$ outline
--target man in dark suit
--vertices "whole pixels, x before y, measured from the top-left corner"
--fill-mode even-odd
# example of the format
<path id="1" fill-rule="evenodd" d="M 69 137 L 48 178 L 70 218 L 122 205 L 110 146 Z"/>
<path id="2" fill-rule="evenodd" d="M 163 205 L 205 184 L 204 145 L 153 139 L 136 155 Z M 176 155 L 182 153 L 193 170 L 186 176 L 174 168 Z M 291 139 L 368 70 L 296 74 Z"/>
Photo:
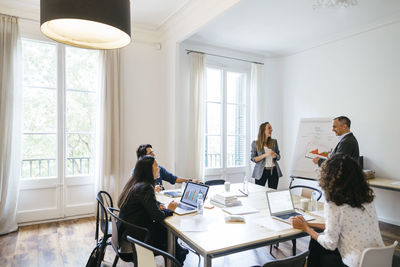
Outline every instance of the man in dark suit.
<path id="1" fill-rule="evenodd" d="M 358 162 L 359 160 L 359 148 L 357 140 L 353 134 L 350 130 L 351 120 L 345 116 L 341 116 L 334 119 L 332 125 L 332 131 L 334 131 L 339 138 L 339 142 L 333 150 L 329 157 L 333 156 L 334 154 L 341 153 L 348 155 Z M 325 160 L 318 157 L 312 159 L 314 163 L 320 166 Z"/>

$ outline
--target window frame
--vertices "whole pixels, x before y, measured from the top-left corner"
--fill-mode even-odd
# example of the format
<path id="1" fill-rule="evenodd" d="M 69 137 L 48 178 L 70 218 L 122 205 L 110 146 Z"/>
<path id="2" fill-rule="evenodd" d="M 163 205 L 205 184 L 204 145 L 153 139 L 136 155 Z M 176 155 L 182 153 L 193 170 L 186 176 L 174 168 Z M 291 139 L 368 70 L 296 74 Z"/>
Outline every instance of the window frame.
<path id="1" fill-rule="evenodd" d="M 72 133 L 67 131 L 67 113 L 66 109 L 67 93 L 68 90 L 75 90 L 67 87 L 66 80 L 67 71 L 66 73 L 66 45 L 57 43 L 53 41 L 34 38 L 34 36 L 27 36 L 29 37 L 21 36 L 21 43 L 24 40 L 40 43 L 55 45 L 56 67 L 56 78 L 57 80 L 55 85 L 56 95 L 56 110 L 57 114 L 56 119 L 57 119 L 55 132 L 56 138 L 56 151 L 55 166 L 56 164 L 55 176 L 19 177 L 25 181 L 43 179 L 55 179 L 60 178 L 60 183 L 64 183 L 65 177 L 72 178 L 76 177 L 89 179 L 95 176 L 95 169 L 92 173 L 84 174 L 80 174 L 68 175 L 67 166 L 67 135 Z M 85 133 L 88 135 L 92 135 L 95 142 L 92 161 L 95 166 L 97 149 L 96 142 L 97 141 L 96 131 Z M 96 92 L 88 90 L 88 94 L 95 93 L 98 101 L 100 92 Z M 99 109 L 99 103 L 96 103 L 96 118 L 98 117 Z M 24 129 L 23 128 L 21 138 L 25 135 Z M 23 91 L 26 85 L 22 84 Z M 96 120 L 94 129 L 97 129 Z M 20 170 L 22 173 L 22 164 Z"/>
<path id="2" fill-rule="evenodd" d="M 206 73 L 208 68 L 217 69 L 222 71 L 221 82 L 222 89 L 221 96 L 221 119 L 222 123 L 221 128 L 221 136 L 222 140 L 221 144 L 222 164 L 221 168 L 207 168 L 204 162 L 204 168 L 205 180 L 210 177 L 217 176 L 228 181 L 231 174 L 246 173 L 250 164 L 250 115 L 250 77 L 251 71 L 249 67 L 237 66 L 229 66 L 222 64 L 211 62 L 206 62 Z M 244 166 L 230 167 L 227 166 L 227 139 L 228 135 L 227 130 L 227 109 L 228 105 L 227 100 L 227 72 L 242 73 L 246 75 L 245 80 L 246 100 L 245 104 L 246 110 L 246 126 L 245 145 L 244 152 L 245 150 Z M 205 115 L 205 126 L 207 122 L 206 112 Z M 205 97 L 205 106 L 208 100 Z M 206 133 L 204 133 L 204 138 L 206 138 Z M 207 85 L 207 80 L 204 84 Z M 206 93 L 207 88 L 205 88 Z M 206 142 L 204 142 L 205 146 Z"/>

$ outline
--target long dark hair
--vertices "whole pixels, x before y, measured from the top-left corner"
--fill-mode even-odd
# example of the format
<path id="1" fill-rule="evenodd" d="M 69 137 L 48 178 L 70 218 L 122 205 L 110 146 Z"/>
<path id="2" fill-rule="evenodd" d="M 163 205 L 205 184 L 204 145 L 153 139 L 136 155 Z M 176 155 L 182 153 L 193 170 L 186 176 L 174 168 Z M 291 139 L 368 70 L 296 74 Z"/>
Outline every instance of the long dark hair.
<path id="1" fill-rule="evenodd" d="M 271 137 L 267 137 L 265 134 L 265 129 L 269 122 L 263 122 L 259 127 L 258 137 L 256 143 L 257 151 L 261 151 L 264 149 L 264 145 L 267 145 L 268 148 L 273 149 L 274 145 L 274 143 Z"/>
<path id="2" fill-rule="evenodd" d="M 352 207 L 364 209 L 362 204 L 372 202 L 374 198 L 374 194 L 367 181 L 362 170 L 357 162 L 349 156 L 344 154 L 339 153 L 330 158 L 322 165 L 321 176 L 319 184 L 324 191 L 326 199 L 333 202 L 339 206 L 344 204 L 348 204 Z"/>
<path id="3" fill-rule="evenodd" d="M 118 200 L 118 205 L 121 209 L 126 203 L 135 187 L 136 184 L 141 183 L 151 184 L 154 188 L 155 182 L 153 172 L 153 166 L 155 158 L 151 156 L 145 156 L 137 161 L 133 174 L 127 182 L 122 191 Z"/>

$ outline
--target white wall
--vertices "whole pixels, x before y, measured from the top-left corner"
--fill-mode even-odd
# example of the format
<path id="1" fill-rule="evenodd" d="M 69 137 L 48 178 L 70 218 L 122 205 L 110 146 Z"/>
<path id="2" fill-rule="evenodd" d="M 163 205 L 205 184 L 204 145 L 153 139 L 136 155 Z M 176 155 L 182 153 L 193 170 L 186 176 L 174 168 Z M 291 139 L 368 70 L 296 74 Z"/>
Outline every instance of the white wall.
<path id="1" fill-rule="evenodd" d="M 396 23 L 363 33 L 287 57 L 283 58 L 276 65 L 278 69 L 282 67 L 281 78 L 283 127 L 284 131 L 283 138 L 284 147 L 282 155 L 292 155 L 294 151 L 295 141 L 300 118 L 315 117 L 333 117 L 346 114 L 352 121 L 351 129 L 359 141 L 360 149 L 360 155 L 364 155 L 364 168 L 377 170 L 376 177 L 382 177 L 400 179 L 399 151 L 400 147 L 400 125 L 398 116 L 399 112 L 398 104 L 400 96 L 400 81 L 399 77 L 400 67 L 400 23 Z M 400 225 L 400 206 L 396 204 L 400 201 L 400 193 L 384 190 L 375 190 L 377 211 L 380 219 L 386 221 Z M 291 156 L 284 157 L 286 178 L 290 174 Z"/>
<path id="2" fill-rule="evenodd" d="M 123 122 L 124 140 L 124 158 L 124 176 L 119 184 L 122 189 L 130 175 L 130 171 L 136 162 L 136 150 L 139 145 L 145 143 L 149 143 L 153 145 L 157 158 L 162 165 L 168 156 L 165 137 L 166 128 L 165 119 L 166 114 L 165 109 L 165 85 L 161 82 L 163 69 L 161 51 L 151 44 L 137 43 L 134 42 L 123 49 L 121 54 L 122 60 L 124 91 L 124 118 Z"/>

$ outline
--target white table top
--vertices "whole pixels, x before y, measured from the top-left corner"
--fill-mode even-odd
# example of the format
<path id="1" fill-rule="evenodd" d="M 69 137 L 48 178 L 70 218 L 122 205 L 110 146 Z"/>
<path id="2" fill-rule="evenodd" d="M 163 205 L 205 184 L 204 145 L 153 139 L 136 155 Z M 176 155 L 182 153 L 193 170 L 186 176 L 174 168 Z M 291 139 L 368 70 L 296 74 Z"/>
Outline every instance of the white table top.
<path id="1" fill-rule="evenodd" d="M 186 241 L 192 244 L 199 253 L 203 255 L 216 255 L 256 244 L 266 243 L 286 236 L 290 236 L 302 233 L 302 231 L 286 226 L 287 229 L 281 230 L 275 226 L 271 228 L 271 224 L 278 222 L 284 226 L 287 224 L 275 220 L 270 217 L 266 196 L 267 188 L 249 183 L 249 197 L 238 197 L 244 206 L 250 206 L 260 211 L 256 213 L 244 215 L 245 219 L 245 223 L 225 223 L 225 216 L 229 214 L 217 207 L 210 209 L 205 208 L 203 216 L 195 213 L 181 216 L 175 214 L 165 220 L 166 225 Z M 206 205 L 208 205 L 210 197 L 215 194 L 224 190 L 224 186 L 211 186 L 206 201 Z M 157 198 L 165 204 L 173 199 L 171 198 L 158 194 Z M 231 192 L 235 192 L 242 187 L 242 184 L 231 184 Z M 299 208 L 299 198 L 294 197 L 295 206 Z M 193 231 L 183 231 L 184 229 L 188 230 L 189 223 Z M 323 222 L 323 218 L 319 218 L 318 222 Z M 179 197 L 173 200 L 179 201 Z"/>

